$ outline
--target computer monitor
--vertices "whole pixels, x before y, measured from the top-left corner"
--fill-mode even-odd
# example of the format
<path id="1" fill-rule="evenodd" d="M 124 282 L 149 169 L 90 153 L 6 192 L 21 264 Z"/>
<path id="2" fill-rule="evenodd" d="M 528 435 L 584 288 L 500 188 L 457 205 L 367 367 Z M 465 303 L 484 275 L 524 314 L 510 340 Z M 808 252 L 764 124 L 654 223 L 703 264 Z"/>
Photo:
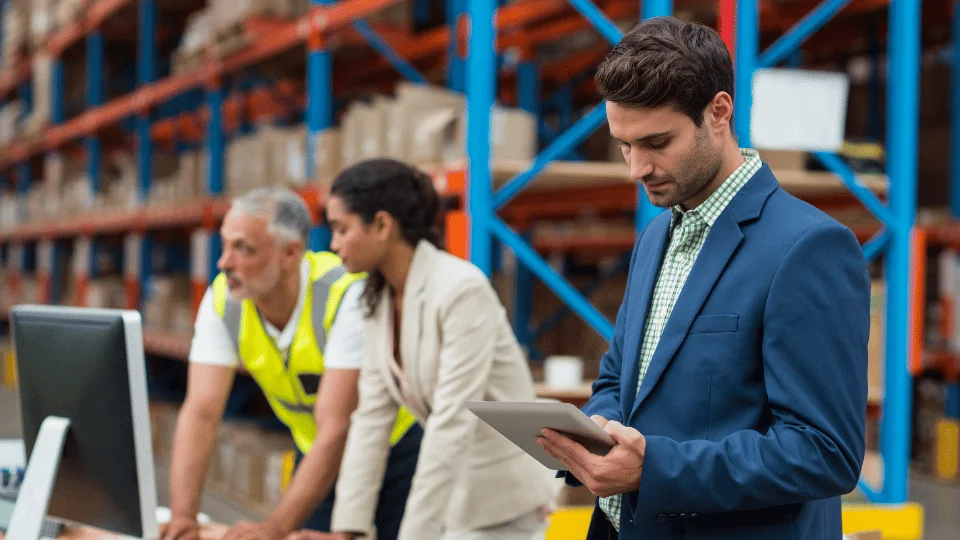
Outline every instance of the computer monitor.
<path id="1" fill-rule="evenodd" d="M 140 314 L 136 311 L 23 305 L 11 308 L 11 336 L 18 370 L 22 428 L 28 464 L 6 538 L 37 539 L 45 515 L 121 534 L 142 538 L 157 538 L 156 493 Z"/>

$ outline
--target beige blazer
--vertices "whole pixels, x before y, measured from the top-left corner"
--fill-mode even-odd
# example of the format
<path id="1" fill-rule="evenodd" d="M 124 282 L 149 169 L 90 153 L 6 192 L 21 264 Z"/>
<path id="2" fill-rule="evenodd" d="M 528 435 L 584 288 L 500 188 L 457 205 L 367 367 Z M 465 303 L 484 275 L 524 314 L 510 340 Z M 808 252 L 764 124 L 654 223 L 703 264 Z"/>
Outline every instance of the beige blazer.
<path id="1" fill-rule="evenodd" d="M 440 250 L 423 240 L 416 248 L 404 293 L 400 347 L 404 369 L 416 394 L 429 410 L 427 416 L 417 415 L 424 431 L 419 458 L 399 535 L 399 540 L 435 540 L 446 530 L 474 529 L 506 522 L 553 502 L 563 484 L 555 475 L 472 414 L 463 406 L 466 400 L 536 400 L 536 396 L 528 364 L 516 340 L 505 311 L 487 277 L 472 264 Z M 379 490 L 386 465 L 390 431 L 399 405 L 404 402 L 387 360 L 393 349 L 390 339 L 393 320 L 390 295 L 386 288 L 376 311 L 365 327 L 365 360 L 360 377 L 360 403 L 353 416 L 337 486 L 332 523 L 333 531 L 370 531 Z"/>

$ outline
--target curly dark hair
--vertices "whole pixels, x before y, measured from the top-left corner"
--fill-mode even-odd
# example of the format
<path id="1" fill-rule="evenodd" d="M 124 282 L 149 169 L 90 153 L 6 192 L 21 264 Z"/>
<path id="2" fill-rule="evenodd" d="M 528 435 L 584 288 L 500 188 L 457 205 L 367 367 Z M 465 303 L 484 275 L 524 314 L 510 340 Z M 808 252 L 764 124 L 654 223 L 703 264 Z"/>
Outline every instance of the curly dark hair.
<path id="1" fill-rule="evenodd" d="M 595 76 L 598 91 L 604 99 L 622 105 L 640 108 L 656 108 L 671 104 L 691 119 L 698 128 L 702 125 L 704 110 L 710 101 L 722 90 L 733 97 L 734 87 L 733 64 L 728 50 L 718 34 L 713 29 L 698 23 L 682 21 L 672 17 L 656 17 L 641 22 L 625 35 L 602 62 Z"/>
<path id="2" fill-rule="evenodd" d="M 414 247 L 423 239 L 443 250 L 440 222 L 441 200 L 430 177 L 418 169 L 392 159 L 374 159 L 358 163 L 343 170 L 335 179 L 331 187 L 330 195 L 339 197 L 349 212 L 357 213 L 365 223 L 370 224 L 380 210 L 390 214 L 398 223 L 403 239 Z M 371 317 L 378 306 L 385 279 L 379 271 L 371 270 L 368 276 L 362 296 L 365 306 L 365 316 Z"/>

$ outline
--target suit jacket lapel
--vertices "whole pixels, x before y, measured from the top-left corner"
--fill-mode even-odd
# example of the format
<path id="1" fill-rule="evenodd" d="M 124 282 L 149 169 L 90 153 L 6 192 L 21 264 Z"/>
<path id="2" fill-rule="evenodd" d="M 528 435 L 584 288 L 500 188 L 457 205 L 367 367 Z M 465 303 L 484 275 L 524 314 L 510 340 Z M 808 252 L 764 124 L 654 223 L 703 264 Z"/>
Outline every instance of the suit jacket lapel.
<path id="1" fill-rule="evenodd" d="M 644 399 L 649 395 L 685 338 L 695 318 L 732 257 L 743 240 L 740 224 L 748 220 L 758 217 L 766 200 L 777 187 L 777 181 L 765 164 L 741 189 L 713 225 L 675 304 L 635 399 L 630 414 L 625 417 L 630 421 Z M 636 388 L 637 375 L 630 383 L 631 388 Z M 656 275 L 650 280 L 655 283 Z M 639 345 L 636 350 L 639 356 Z M 642 326 L 640 332 L 642 340 Z"/>
<path id="2" fill-rule="evenodd" d="M 650 222 L 648 230 L 643 234 L 644 242 L 639 246 L 635 261 L 635 276 L 628 285 L 636 284 L 635 297 L 631 298 L 631 303 L 628 309 L 627 321 L 638 324 L 625 333 L 622 351 L 621 394 L 621 402 L 623 410 L 623 418 L 627 418 L 635 394 L 639 373 L 639 355 L 645 320 L 665 250 L 668 243 L 670 220 L 669 213 L 665 213 L 661 217 Z"/>

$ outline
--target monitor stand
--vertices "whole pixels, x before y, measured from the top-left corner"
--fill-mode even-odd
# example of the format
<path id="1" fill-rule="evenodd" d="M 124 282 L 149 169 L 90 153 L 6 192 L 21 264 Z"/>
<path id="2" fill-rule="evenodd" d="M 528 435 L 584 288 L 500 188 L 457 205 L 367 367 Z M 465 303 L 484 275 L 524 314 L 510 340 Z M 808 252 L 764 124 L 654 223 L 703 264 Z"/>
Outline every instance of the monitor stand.
<path id="1" fill-rule="evenodd" d="M 44 419 L 39 430 L 25 473 L 11 518 L 6 537 L 12 539 L 35 540 L 39 539 L 60 464 L 65 439 L 70 426 L 70 420 L 62 417 L 51 416 Z"/>

